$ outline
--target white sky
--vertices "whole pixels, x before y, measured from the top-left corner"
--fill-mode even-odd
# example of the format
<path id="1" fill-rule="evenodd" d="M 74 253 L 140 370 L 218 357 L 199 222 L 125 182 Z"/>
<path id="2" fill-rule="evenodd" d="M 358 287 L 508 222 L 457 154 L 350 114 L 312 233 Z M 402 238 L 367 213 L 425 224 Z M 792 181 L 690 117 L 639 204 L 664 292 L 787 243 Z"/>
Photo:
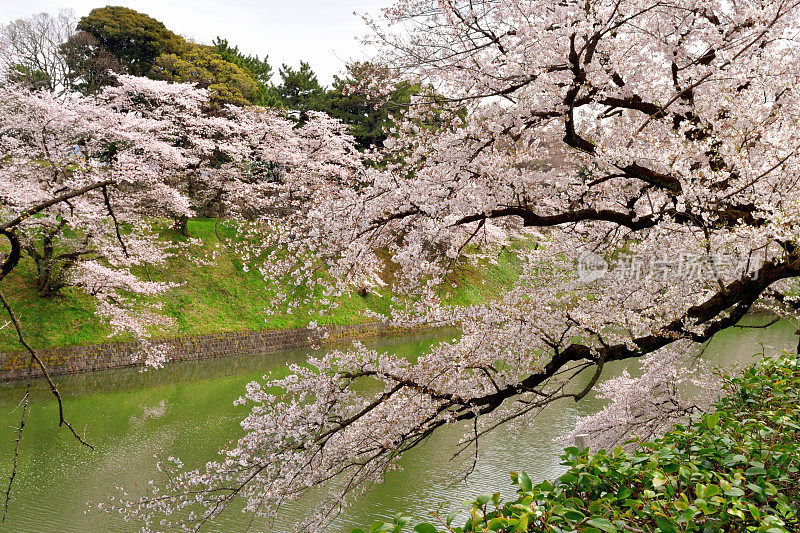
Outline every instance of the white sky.
<path id="1" fill-rule="evenodd" d="M 110 5 L 123 5 L 147 14 L 161 21 L 171 30 L 197 42 L 209 44 L 218 34 L 247 53 L 256 54 L 260 57 L 267 55 L 275 73 L 282 62 L 297 67 L 301 59 L 309 62 L 323 84 L 329 84 L 334 74 L 340 71 L 348 60 L 363 58 L 366 54 L 364 47 L 356 38 L 368 32 L 359 15 L 366 12 L 377 19 L 381 8 L 391 4 L 390 0 L 182 0 L 109 0 Z M 43 11 L 55 12 L 60 8 L 72 8 L 78 18 L 88 13 L 91 9 L 108 5 L 102 0 L 0 0 L 0 24 Z"/>

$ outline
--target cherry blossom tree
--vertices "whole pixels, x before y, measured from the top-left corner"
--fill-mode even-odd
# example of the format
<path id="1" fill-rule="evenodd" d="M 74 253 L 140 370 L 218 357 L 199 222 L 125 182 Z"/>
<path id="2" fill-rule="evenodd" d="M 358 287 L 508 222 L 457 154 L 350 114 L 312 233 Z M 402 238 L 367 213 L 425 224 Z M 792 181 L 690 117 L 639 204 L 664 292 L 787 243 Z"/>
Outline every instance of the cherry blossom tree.
<path id="1" fill-rule="evenodd" d="M 0 88 L 0 140 L 4 156 L 0 165 L 0 212 L 5 222 L 2 229 L 13 246 L 32 258 L 37 268 L 37 287 L 44 296 L 52 294 L 65 284 L 78 285 L 95 295 L 106 315 L 118 326 L 139 329 L 130 316 L 119 316 L 113 303 L 126 300 L 118 289 L 149 294 L 158 291 L 159 284 L 144 283 L 137 286 L 128 277 L 131 267 L 144 262 L 162 262 L 168 255 L 152 233 L 148 220 L 170 211 L 191 212 L 187 199 L 161 178 L 185 165 L 182 152 L 160 139 L 164 123 L 115 112 L 90 99 L 76 96 L 60 99 L 45 91 L 30 91 L 13 84 Z M 118 288 L 112 270 L 121 274 Z M 10 269 L 18 254 L 7 259 Z"/>
<path id="2" fill-rule="evenodd" d="M 153 328 L 165 323 L 157 308 L 148 305 L 147 298 L 173 287 L 172 283 L 145 281 L 135 275 L 136 266 L 161 263 L 177 252 L 180 245 L 160 238 L 157 228 L 166 219 L 185 220 L 215 201 L 227 217 L 243 216 L 251 210 L 285 209 L 295 213 L 312 183 L 336 182 L 360 165 L 360 157 L 340 123 L 322 115 L 315 115 L 301 129 L 279 114 L 264 109 L 211 106 L 208 92 L 187 84 L 174 84 L 121 75 L 117 84 L 93 96 L 38 91 L 9 81 L 0 86 L 0 231 L 9 252 L 0 257 L 0 285 L 26 254 L 36 265 L 37 287 L 42 295 L 50 296 L 66 285 L 75 286 L 96 298 L 98 314 L 107 319 L 115 331 L 128 331 L 141 341 L 142 363 L 159 367 L 169 356 L 146 342 Z M 26 341 L 23 325 L 0 289 L 0 299 L 21 343 L 48 383 L 59 404 L 59 425 L 65 425 L 84 445 L 88 442 L 71 427 L 64 414 L 60 395 L 37 351 Z M 22 434 L 27 410 L 27 393 L 18 435 Z M 14 477 L 13 473 L 6 494 L 7 503 Z"/>
<path id="3" fill-rule="evenodd" d="M 350 154 L 352 141 L 343 133 L 341 124 L 321 115 L 296 131 L 292 122 L 267 109 L 228 107 L 223 115 L 210 113 L 209 93 L 186 84 L 171 84 L 123 75 L 118 86 L 110 87 L 95 98 L 72 96 L 64 100 L 49 94 L 29 92 L 11 84 L 4 92 L 2 138 L 9 153 L 2 168 L 8 191 L 4 199 L 12 213 L 65 189 L 75 189 L 91 182 L 109 181 L 101 188 L 103 202 L 88 202 L 97 211 L 84 215 L 89 209 L 76 209 L 74 202 L 48 210 L 48 216 L 29 218 L 15 229 L 23 250 L 37 263 L 38 287 L 43 296 L 54 294 L 63 285 L 83 278 L 69 272 L 88 258 L 135 263 L 163 261 L 168 255 L 145 219 L 172 218 L 184 222 L 196 212 L 207 212 L 212 203 L 218 213 L 232 216 L 249 208 L 263 208 L 267 203 L 259 191 L 273 181 L 286 179 L 277 172 L 288 175 L 315 171 L 330 177 L 358 165 L 358 158 Z M 113 209 L 106 199 L 110 184 L 121 190 L 114 201 L 120 209 Z M 112 227 L 108 225 L 107 214 L 114 214 Z M 272 169 L 269 177 L 261 168 L 265 165 Z M 121 238 L 120 227 L 124 227 L 125 239 Z"/>
<path id="4" fill-rule="evenodd" d="M 132 295 L 151 295 L 169 288 L 168 284 L 142 281 L 132 275 L 131 268 L 143 261 L 163 261 L 165 254 L 162 245 L 144 231 L 148 217 L 157 216 L 165 205 L 175 206 L 188 204 L 184 198 L 159 179 L 166 163 L 180 165 L 182 157 L 174 148 L 158 140 L 159 123 L 112 112 L 81 96 L 58 99 L 49 91 L 36 91 L 10 83 L 0 87 L 0 232 L 8 244 L 0 268 L 0 282 L 17 267 L 23 253 L 28 254 L 37 266 L 38 288 L 45 294 L 64 282 L 80 286 L 96 297 L 98 313 L 107 317 L 115 328 L 145 334 L 151 315 L 148 311 L 132 313 L 126 303 Z M 59 426 L 66 426 L 81 443 L 90 447 L 84 435 L 78 434 L 66 418 L 59 392 L 38 352 L 26 341 L 23 325 L 1 289 L 0 300 L 18 336 L 20 344 L 30 355 L 30 365 L 38 366 L 59 404 Z M 4 510 L 5 514 L 16 471 L 16 462 L 30 394 L 26 390 Z"/>
<path id="5" fill-rule="evenodd" d="M 217 461 L 192 472 L 168 462 L 169 485 L 143 497 L 129 493 L 126 511 L 152 527 L 172 527 L 183 519 L 203 523 L 240 498 L 246 510 L 269 517 L 286 501 L 326 484 L 330 495 L 301 528 L 314 529 L 394 467 L 402 454 L 442 427 L 462 422 L 468 429 L 462 449 L 471 450 L 485 433 L 512 422 L 523 423 L 548 403 L 584 398 L 600 379 L 607 362 L 647 357 L 646 381 L 633 385 L 627 376 L 608 385 L 606 395 L 647 406 L 642 394 L 674 389 L 657 383 L 675 374 L 680 354 L 738 322 L 755 305 L 793 307 L 793 282 L 800 273 L 798 249 L 798 113 L 798 2 L 793 0 L 682 0 L 666 1 L 398 0 L 373 26 L 381 60 L 395 75 L 436 89 L 436 105 L 421 95 L 387 144 L 387 169 L 372 169 L 340 187 L 329 186 L 300 216 L 274 224 L 271 244 L 293 252 L 275 252 L 263 269 L 269 279 L 284 276 L 332 295 L 359 280 L 383 276 L 389 264 L 396 308 L 386 319 L 396 324 L 450 324 L 462 329 L 459 340 L 442 343 L 412 361 L 358 346 L 311 360 L 288 377 L 250 385 L 241 401 L 253 408 L 242 424 L 246 434 Z M 460 263 L 487 257 L 517 237 L 527 244 L 513 247 L 523 268 L 514 286 L 489 304 L 450 306 L 440 296 Z M 603 415 L 618 428 L 634 427 L 629 418 L 642 409 L 610 409 Z M 511 234 L 499 224 L 513 219 L 525 230 Z"/>
<path id="6" fill-rule="evenodd" d="M 353 141 L 341 123 L 321 113 L 312 113 L 309 122 L 300 127 L 276 110 L 251 106 L 226 106 L 222 108 L 211 103 L 208 92 L 188 84 L 173 84 L 128 76 L 119 76 L 125 82 L 118 87 L 109 87 L 99 97 L 105 106 L 122 113 L 130 113 L 165 124 L 162 134 L 166 141 L 179 148 L 185 160 L 180 173 L 174 173 L 173 185 L 187 196 L 194 211 L 206 216 L 230 216 L 247 215 L 251 218 L 260 212 L 286 206 L 287 194 L 293 194 L 295 209 L 302 205 L 302 189 L 309 195 L 312 186 L 320 185 L 322 180 L 335 180 L 358 171 L 362 160 L 352 147 Z M 186 213 L 176 209 L 171 215 L 180 229 L 185 230 Z"/>

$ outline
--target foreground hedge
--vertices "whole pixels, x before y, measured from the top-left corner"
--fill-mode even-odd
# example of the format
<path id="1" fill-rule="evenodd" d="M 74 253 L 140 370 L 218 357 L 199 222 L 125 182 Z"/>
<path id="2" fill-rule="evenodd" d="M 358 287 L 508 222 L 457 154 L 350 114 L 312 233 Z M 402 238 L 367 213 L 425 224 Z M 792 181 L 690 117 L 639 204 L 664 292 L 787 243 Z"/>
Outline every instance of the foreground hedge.
<path id="1" fill-rule="evenodd" d="M 800 361 L 795 355 L 787 355 L 761 360 L 727 383 L 728 396 L 717 403 L 714 413 L 695 418 L 685 426 L 678 425 L 663 437 L 652 442 L 639 443 L 637 451 L 629 453 L 618 448 L 609 453 L 603 450 L 593 454 L 568 447 L 562 459 L 569 470 L 554 483 L 546 481 L 534 486 L 528 475 L 512 473 L 512 482 L 518 486 L 518 500 L 503 503 L 498 494 L 479 496 L 471 505 L 466 523 L 456 526 L 454 514 L 417 525 L 412 531 L 419 533 L 452 533 L 587 532 L 744 532 L 775 533 L 800 531 Z M 392 523 L 376 522 L 366 530 L 356 529 L 351 533 L 398 533 L 408 530 L 408 519 L 398 516 Z"/>

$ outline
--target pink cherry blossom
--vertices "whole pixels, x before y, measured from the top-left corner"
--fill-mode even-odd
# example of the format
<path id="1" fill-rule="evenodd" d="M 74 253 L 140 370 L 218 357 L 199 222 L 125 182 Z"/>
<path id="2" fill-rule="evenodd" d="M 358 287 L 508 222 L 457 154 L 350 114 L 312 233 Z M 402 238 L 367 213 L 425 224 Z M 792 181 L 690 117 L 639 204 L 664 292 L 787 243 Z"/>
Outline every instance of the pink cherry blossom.
<path id="1" fill-rule="evenodd" d="M 127 512 L 154 527 L 160 513 L 191 509 L 199 521 L 214 517 L 235 498 L 244 498 L 246 510 L 273 517 L 282 503 L 323 485 L 330 495 L 300 529 L 313 530 L 393 468 L 403 453 L 443 426 L 461 422 L 466 428 L 464 450 L 499 426 L 528 419 L 548 403 L 577 400 L 592 390 L 610 361 L 644 357 L 647 367 L 642 381 L 623 376 L 600 389 L 608 399 L 625 399 L 659 393 L 669 402 L 677 346 L 702 343 L 739 320 L 755 305 L 771 304 L 788 313 L 796 306 L 788 282 L 800 274 L 797 242 L 800 219 L 798 132 L 800 105 L 797 64 L 800 57 L 798 1 L 685 0 L 656 3 L 639 0 L 553 1 L 511 0 L 462 2 L 397 0 L 373 26 L 379 61 L 396 80 L 409 80 L 425 87 L 386 144 L 385 166 L 335 174 L 318 158 L 316 172 L 291 173 L 263 197 L 286 211 L 264 211 L 260 248 L 241 251 L 257 261 L 267 283 L 283 279 L 303 288 L 302 294 L 277 293 L 274 306 L 290 310 L 301 302 L 347 295 L 354 287 L 391 283 L 392 311 L 381 318 L 397 325 L 444 324 L 461 328 L 459 340 L 440 344 L 412 361 L 361 347 L 331 353 L 283 378 L 250 385 L 242 401 L 253 409 L 243 423 L 244 437 L 200 470 L 170 469 L 173 482 L 156 494 L 130 495 Z M 465 261 L 489 261 L 511 244 L 522 274 L 509 290 L 488 304 L 450 305 L 441 295 Z M 582 279 L 576 266 L 589 252 L 608 262 L 622 255 L 637 257 L 736 257 L 741 268 L 706 268 L 676 277 L 643 273 Z M 600 415 L 623 431 L 631 428 L 640 409 L 618 409 L 620 404 Z M 599 443 L 616 441 L 600 420 L 580 426 L 601 433 Z"/>

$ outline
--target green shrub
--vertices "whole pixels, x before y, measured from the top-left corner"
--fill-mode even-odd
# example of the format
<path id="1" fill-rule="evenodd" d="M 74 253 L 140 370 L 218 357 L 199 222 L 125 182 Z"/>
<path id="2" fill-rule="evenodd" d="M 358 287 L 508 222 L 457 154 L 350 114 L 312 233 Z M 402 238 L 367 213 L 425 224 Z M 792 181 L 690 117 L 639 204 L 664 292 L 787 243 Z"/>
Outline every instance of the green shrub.
<path id="1" fill-rule="evenodd" d="M 714 412 L 694 418 L 685 426 L 676 426 L 663 437 L 652 442 L 634 442 L 637 451 L 626 452 L 619 448 L 609 452 L 602 450 L 595 453 L 568 447 L 562 457 L 569 470 L 554 483 L 547 481 L 534 485 L 527 473 L 511 473 L 512 482 L 518 486 L 518 499 L 504 504 L 498 494 L 480 496 L 470 505 L 468 521 L 462 526 L 454 525 L 454 514 L 436 521 L 439 525 L 419 524 L 412 530 L 418 533 L 448 532 L 453 533 L 569 532 L 574 531 L 590 533 L 611 532 L 755 532 L 772 533 L 800 531 L 800 360 L 794 355 L 786 354 L 777 358 L 766 358 L 753 365 L 738 377 L 727 380 L 727 396 L 717 403 Z M 368 533 L 401 532 L 409 520 L 398 516 L 393 523 L 374 522 Z"/>

